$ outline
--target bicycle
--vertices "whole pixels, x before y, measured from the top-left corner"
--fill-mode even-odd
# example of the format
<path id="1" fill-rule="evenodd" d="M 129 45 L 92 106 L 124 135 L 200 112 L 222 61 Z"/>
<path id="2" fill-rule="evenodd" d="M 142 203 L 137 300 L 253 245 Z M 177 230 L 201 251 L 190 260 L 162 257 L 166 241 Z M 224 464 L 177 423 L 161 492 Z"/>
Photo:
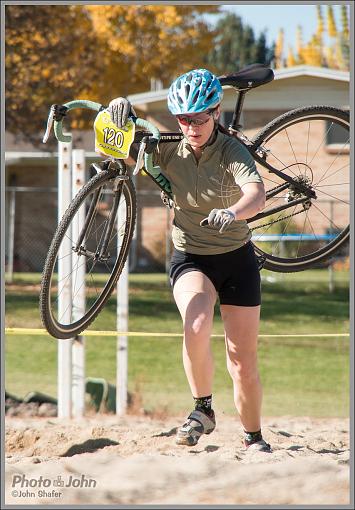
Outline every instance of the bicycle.
<path id="1" fill-rule="evenodd" d="M 246 93 L 273 80 L 273 71 L 265 66 L 254 64 L 236 73 L 219 77 L 221 84 L 233 87 L 238 94 L 229 133 L 240 141 L 252 155 L 263 178 L 266 189 L 266 209 L 247 221 L 252 232 L 252 242 L 261 267 L 278 272 L 294 272 L 311 268 L 342 250 L 349 239 L 350 196 L 349 111 L 327 106 L 310 106 L 294 109 L 272 120 L 251 140 L 245 135 L 239 122 Z M 40 307 L 42 322 L 52 336 L 62 339 L 74 337 L 88 327 L 101 311 L 114 289 L 125 264 L 133 234 L 136 217 L 136 191 L 126 164 L 118 156 L 125 132 L 111 125 L 102 135 L 107 146 L 117 152 L 108 151 L 109 159 L 91 165 L 96 174 L 83 187 L 72 201 L 59 224 L 50 247 L 43 271 L 40 295 Z M 140 144 L 135 173 L 142 167 L 168 197 L 173 200 L 170 184 L 158 167 L 154 167 L 152 154 L 157 144 L 181 140 L 183 134 L 175 132 L 160 133 L 156 127 L 142 119 L 131 117 L 129 123 L 145 130 L 136 132 L 131 140 Z M 87 290 L 85 309 L 78 318 L 78 311 L 65 312 L 60 317 L 57 309 L 57 285 L 60 293 L 66 283 L 56 281 L 56 271 L 61 258 L 67 256 L 75 257 L 72 266 L 73 293 L 80 291 L 75 288 L 75 273 L 85 266 Z M 98 103 L 77 100 L 61 105 L 53 105 L 48 120 L 46 135 L 47 139 L 53 122 L 55 135 L 59 141 L 70 141 L 62 132 L 62 121 L 66 112 L 74 108 L 88 108 L 98 112 L 105 112 L 105 107 Z M 228 201 L 233 195 L 233 189 L 221 182 L 221 194 Z M 84 218 L 82 230 L 69 232 L 78 215 Z M 343 142 L 327 146 L 326 140 L 333 133 Z M 63 253 L 63 245 L 68 235 L 70 239 L 69 253 Z M 285 240 L 292 241 L 285 250 Z M 333 217 L 336 206 L 337 219 Z"/>

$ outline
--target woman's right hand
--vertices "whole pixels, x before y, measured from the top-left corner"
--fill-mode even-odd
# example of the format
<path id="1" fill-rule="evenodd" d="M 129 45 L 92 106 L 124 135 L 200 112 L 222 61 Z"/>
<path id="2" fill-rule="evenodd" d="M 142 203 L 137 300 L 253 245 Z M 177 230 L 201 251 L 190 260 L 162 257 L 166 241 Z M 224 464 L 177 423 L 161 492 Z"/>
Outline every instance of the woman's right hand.
<path id="1" fill-rule="evenodd" d="M 129 115 L 132 114 L 136 117 L 136 114 L 129 100 L 123 97 L 119 97 L 110 101 L 108 108 L 108 111 L 113 122 L 118 128 L 122 128 L 127 122 Z"/>

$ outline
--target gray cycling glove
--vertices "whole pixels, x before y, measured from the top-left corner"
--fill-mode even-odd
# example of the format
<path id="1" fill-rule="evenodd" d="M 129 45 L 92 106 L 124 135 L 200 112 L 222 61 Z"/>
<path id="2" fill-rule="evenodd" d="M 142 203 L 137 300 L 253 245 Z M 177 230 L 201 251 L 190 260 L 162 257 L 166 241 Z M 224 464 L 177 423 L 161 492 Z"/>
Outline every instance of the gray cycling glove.
<path id="1" fill-rule="evenodd" d="M 235 220 L 235 214 L 231 211 L 227 209 L 212 209 L 208 217 L 201 221 L 200 224 L 202 227 L 207 225 L 214 227 L 219 228 L 219 233 L 223 233 Z"/>
<path id="2" fill-rule="evenodd" d="M 122 128 L 127 122 L 129 115 L 132 114 L 136 117 L 136 114 L 129 100 L 123 97 L 119 97 L 110 101 L 108 108 L 108 111 L 113 122 L 117 127 Z"/>

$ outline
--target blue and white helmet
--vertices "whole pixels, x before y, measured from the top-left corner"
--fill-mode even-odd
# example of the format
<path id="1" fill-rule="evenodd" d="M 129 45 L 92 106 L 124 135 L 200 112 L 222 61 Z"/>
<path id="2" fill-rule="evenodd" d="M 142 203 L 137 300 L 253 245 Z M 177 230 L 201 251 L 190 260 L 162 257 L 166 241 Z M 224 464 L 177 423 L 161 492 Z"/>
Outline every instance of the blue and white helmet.
<path id="1" fill-rule="evenodd" d="M 221 102 L 223 95 L 222 87 L 217 77 L 209 71 L 205 69 L 196 69 L 182 75 L 175 80 L 171 85 L 168 92 L 168 108 L 173 115 L 193 113 L 197 113 L 205 111 L 215 107 Z"/>

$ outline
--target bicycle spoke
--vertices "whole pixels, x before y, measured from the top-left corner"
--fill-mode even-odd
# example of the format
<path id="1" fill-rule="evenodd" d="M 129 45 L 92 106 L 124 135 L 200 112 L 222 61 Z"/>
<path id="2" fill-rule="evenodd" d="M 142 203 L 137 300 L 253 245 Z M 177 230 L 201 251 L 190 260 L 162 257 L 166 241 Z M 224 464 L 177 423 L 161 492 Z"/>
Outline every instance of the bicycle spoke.
<path id="1" fill-rule="evenodd" d="M 327 177 L 328 180 L 332 177 L 346 168 L 349 168 L 349 166 L 350 165 L 346 164 L 345 165 L 334 172 L 328 176 Z M 322 179 L 315 183 L 315 187 L 318 187 L 320 182 L 323 182 L 324 179 Z M 340 183 L 334 183 L 336 184 L 331 184 L 333 185 L 337 185 Z M 351 184 L 348 182 L 344 184 Z"/>
<path id="2" fill-rule="evenodd" d="M 326 193 L 326 192 L 322 190 L 317 190 L 319 191 L 324 195 L 334 200 L 334 201 L 342 203 L 346 205 L 350 205 L 350 202 L 348 201 L 343 200 L 340 198 L 329 193 Z"/>
<path id="3" fill-rule="evenodd" d="M 294 151 L 293 145 L 290 140 L 288 131 L 286 128 L 285 133 L 287 138 L 293 155 L 295 162 L 295 164 L 297 164 L 299 172 L 301 173 L 301 171 L 299 167 L 299 163 L 297 159 L 296 155 Z M 297 174 L 292 171 L 293 175 L 296 176 Z"/>
<path id="4" fill-rule="evenodd" d="M 319 152 L 320 148 L 324 146 L 328 135 L 329 134 L 331 125 L 330 125 L 328 129 L 320 143 L 317 148 L 315 153 L 314 153 L 312 158 L 309 162 L 309 165 L 311 165 L 314 159 Z"/>
<path id="5" fill-rule="evenodd" d="M 330 224 L 336 228 L 334 229 L 341 230 L 341 227 L 339 225 L 335 224 L 333 220 L 328 216 L 315 204 L 312 205 L 320 212 L 320 213 L 323 217 L 327 219 Z"/>
<path id="6" fill-rule="evenodd" d="M 107 179 L 108 172 L 93 177 L 88 185 L 88 189 L 65 214 L 68 218 L 63 225 L 57 228 L 58 243 L 52 245 L 56 257 L 51 257 L 48 269 L 52 275 L 46 288 L 49 294 L 42 299 L 41 310 L 46 308 L 45 325 L 54 337 L 58 333 L 58 338 L 70 338 L 71 333 L 63 329 L 73 327 L 73 331 L 84 329 L 87 320 L 91 322 L 112 292 L 117 276 L 117 272 L 124 267 L 116 262 L 127 256 L 129 241 L 132 236 L 135 217 L 135 197 L 132 193 L 133 188 L 131 183 L 125 182 L 121 189 L 121 197 L 119 209 L 113 204 L 117 196 L 111 189 L 114 179 Z M 64 263 L 69 265 L 65 275 L 56 276 Z M 63 300 L 65 289 L 70 289 L 71 300 Z M 102 249 L 104 241 L 107 246 L 104 253 Z M 128 217 L 128 207 L 133 214 Z"/>
<path id="7" fill-rule="evenodd" d="M 308 122 L 308 128 L 307 137 L 306 154 L 306 167 L 308 164 L 308 157 L 309 151 L 310 135 L 310 122 Z"/>
<path id="8" fill-rule="evenodd" d="M 323 175 L 314 185 L 316 186 L 325 179 L 327 173 L 335 161 L 336 161 L 337 157 L 331 164 Z M 343 165 L 345 166 L 336 171 L 330 176 L 326 177 L 329 179 L 332 175 L 334 175 L 340 171 L 347 167 L 347 165 Z M 345 145 L 344 146 L 345 148 Z"/>
<path id="9" fill-rule="evenodd" d="M 349 194 L 350 179 L 349 142 L 348 124 L 345 113 L 326 107 L 310 107 L 293 111 L 293 115 L 286 114 L 273 122 L 253 139 L 253 147 L 263 147 L 269 165 L 282 172 L 295 181 L 286 186 L 282 176 L 275 176 L 258 161 L 258 169 L 263 179 L 267 195 L 266 207 L 256 226 L 252 223 L 253 238 L 258 247 L 257 252 L 266 257 L 266 267 L 280 267 L 298 271 L 311 264 L 311 261 L 325 258 L 329 247 L 330 252 L 343 242 L 335 243 L 336 238 L 347 240 L 346 232 L 348 227 L 350 211 Z M 280 214 L 272 212 L 286 202 L 290 202 L 290 206 L 282 210 Z M 258 241 L 265 234 L 275 236 L 275 241 Z M 292 201 L 299 201 L 298 205 L 293 206 Z M 330 236 L 329 232 L 337 232 Z M 289 236 L 290 241 L 284 241 Z"/>

